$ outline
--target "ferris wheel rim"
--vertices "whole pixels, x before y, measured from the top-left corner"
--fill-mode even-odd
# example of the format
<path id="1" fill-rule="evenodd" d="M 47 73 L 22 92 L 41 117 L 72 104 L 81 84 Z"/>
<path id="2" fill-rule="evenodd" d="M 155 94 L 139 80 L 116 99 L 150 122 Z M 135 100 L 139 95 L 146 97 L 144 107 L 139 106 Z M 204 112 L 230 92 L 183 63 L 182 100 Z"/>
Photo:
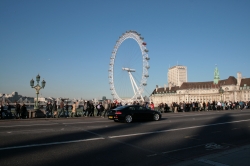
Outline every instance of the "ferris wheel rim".
<path id="1" fill-rule="evenodd" d="M 111 93 L 113 97 L 113 99 L 117 100 L 119 102 L 125 103 L 132 102 L 136 101 L 138 95 L 142 95 L 144 88 L 147 84 L 148 73 L 149 65 L 148 61 L 149 59 L 148 55 L 148 51 L 145 44 L 144 39 L 140 34 L 135 31 L 130 30 L 132 31 L 127 31 L 120 36 L 116 43 L 111 55 L 110 59 L 109 70 L 109 81 Z M 142 66 L 142 74 L 140 84 L 138 87 L 139 87 L 135 94 L 129 99 L 127 100 L 122 99 L 117 93 L 115 89 L 114 78 L 114 64 L 117 52 L 117 51 L 122 43 L 129 38 L 134 39 L 137 43 L 139 45 L 142 56 L 143 65 Z"/>

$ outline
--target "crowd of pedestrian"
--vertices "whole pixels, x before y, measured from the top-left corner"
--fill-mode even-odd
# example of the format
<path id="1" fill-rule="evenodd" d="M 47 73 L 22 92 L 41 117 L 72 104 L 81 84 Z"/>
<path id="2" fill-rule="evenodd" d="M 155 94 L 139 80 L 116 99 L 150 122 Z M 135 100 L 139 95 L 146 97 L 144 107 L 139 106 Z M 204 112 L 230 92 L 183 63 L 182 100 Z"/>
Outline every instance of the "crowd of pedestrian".
<path id="1" fill-rule="evenodd" d="M 171 103 L 171 105 L 169 105 L 165 103 L 160 103 L 158 106 L 158 110 L 162 112 L 175 112 L 173 113 L 181 112 L 200 111 L 204 111 L 221 110 L 230 110 L 239 109 L 241 110 L 246 109 L 250 109 L 250 101 L 246 102 L 242 101 L 232 102 L 233 101 L 223 102 L 218 101 L 206 102 L 197 102 L 199 101 L 193 102 L 184 102 L 184 101 L 179 103 L 175 102 Z"/>
<path id="2" fill-rule="evenodd" d="M 14 105 L 15 111 L 14 115 L 11 110 L 12 110 L 13 105 L 12 107 L 9 102 L 7 102 L 6 109 L 5 109 L 3 104 L 1 102 L 0 107 L 1 111 L 0 112 L 0 118 L 3 119 L 10 119 L 14 118 L 19 119 L 26 119 L 28 114 L 27 108 L 25 104 L 24 103 L 20 104 L 16 102 L 15 103 L 15 107 Z"/>
<path id="3" fill-rule="evenodd" d="M 96 103 L 96 104 L 90 101 L 85 101 L 81 108 L 78 101 L 74 102 L 70 105 L 67 101 L 62 100 L 58 106 L 56 101 L 48 101 L 45 108 L 45 114 L 46 118 L 61 118 L 78 117 L 82 116 L 87 117 L 107 117 L 108 111 L 117 107 L 122 106 L 122 103 L 112 102 L 110 100 L 106 100 L 101 102 Z M 185 101 L 179 103 L 173 102 L 170 104 L 165 103 L 161 103 L 156 107 L 158 111 L 162 112 L 175 112 L 173 113 L 182 112 L 201 111 L 224 110 L 232 110 L 237 109 L 241 110 L 246 109 L 250 109 L 250 101 L 246 102 L 242 101 L 231 102 L 233 101 L 225 102 L 216 101 L 208 102 L 183 102 Z M 8 103 L 5 108 L 1 102 L 0 109 L 1 107 L 0 118 L 2 119 L 6 118 L 11 119 L 9 118 L 23 119 L 28 118 L 28 113 L 26 105 L 23 102 L 22 104 L 15 102 L 14 108 L 15 110 L 14 115 L 11 111 L 12 106 Z M 133 103 L 135 105 L 140 105 L 144 106 L 149 109 L 155 110 L 155 106 L 153 102 L 149 102 L 139 103 L 138 101 Z"/>
<path id="4" fill-rule="evenodd" d="M 114 107 L 114 103 L 111 103 L 110 100 L 102 101 L 104 102 L 98 102 L 97 104 L 93 104 L 95 103 L 89 101 L 85 101 L 82 107 L 80 109 L 78 101 L 74 102 L 73 103 L 73 104 L 69 106 L 68 103 L 63 100 L 62 99 L 59 106 L 57 106 L 55 101 L 53 105 L 51 105 L 51 102 L 48 102 L 45 109 L 47 119 L 48 118 L 59 118 L 63 117 L 65 118 L 74 117 L 78 117 L 82 116 L 87 117 L 95 117 L 93 116 L 99 117 L 103 117 L 103 118 L 107 116 L 108 110 L 111 110 L 109 109 L 114 108 L 117 106 Z M 57 107 L 61 108 L 60 109 L 60 111 L 57 111 Z"/>

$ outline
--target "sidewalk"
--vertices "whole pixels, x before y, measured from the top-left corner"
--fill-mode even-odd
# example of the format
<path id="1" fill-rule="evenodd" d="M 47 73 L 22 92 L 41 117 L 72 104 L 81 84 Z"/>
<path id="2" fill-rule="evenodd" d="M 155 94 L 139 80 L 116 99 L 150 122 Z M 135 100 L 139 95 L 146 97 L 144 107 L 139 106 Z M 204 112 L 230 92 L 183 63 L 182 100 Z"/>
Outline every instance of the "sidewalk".
<path id="1" fill-rule="evenodd" d="M 249 166 L 250 164 L 250 145 L 246 145 L 241 147 L 232 149 L 217 153 L 201 157 L 186 161 L 182 162 L 172 165 L 173 166 Z"/>
<path id="2" fill-rule="evenodd" d="M 0 122 L 15 121 L 40 121 L 45 120 L 43 121 L 50 120 L 56 120 L 65 119 L 63 120 L 68 119 L 68 120 L 73 119 L 84 119 L 88 118 L 89 120 L 89 118 L 94 119 L 100 118 L 104 119 L 102 117 L 98 116 L 92 116 L 86 117 L 83 116 L 79 117 L 67 117 L 69 118 L 64 117 L 56 118 L 58 117 L 54 118 L 49 118 L 51 117 L 47 118 L 46 117 L 44 118 L 32 118 L 18 119 L 14 118 L 8 119 L 0 119 Z M 104 117 L 107 118 L 107 117 L 108 116 Z"/>

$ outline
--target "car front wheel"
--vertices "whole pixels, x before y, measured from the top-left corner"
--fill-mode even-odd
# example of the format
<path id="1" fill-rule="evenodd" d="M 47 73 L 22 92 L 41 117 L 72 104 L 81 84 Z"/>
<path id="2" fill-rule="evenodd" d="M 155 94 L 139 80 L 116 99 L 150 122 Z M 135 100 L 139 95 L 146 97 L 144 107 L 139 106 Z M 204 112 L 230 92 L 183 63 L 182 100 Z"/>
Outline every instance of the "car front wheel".
<path id="1" fill-rule="evenodd" d="M 153 120 L 158 121 L 160 119 L 160 115 L 156 113 L 155 115 L 154 113 Z"/>
<path id="2" fill-rule="evenodd" d="M 133 118 L 132 117 L 131 115 L 126 115 L 125 118 L 125 122 L 127 123 L 131 123 Z"/>

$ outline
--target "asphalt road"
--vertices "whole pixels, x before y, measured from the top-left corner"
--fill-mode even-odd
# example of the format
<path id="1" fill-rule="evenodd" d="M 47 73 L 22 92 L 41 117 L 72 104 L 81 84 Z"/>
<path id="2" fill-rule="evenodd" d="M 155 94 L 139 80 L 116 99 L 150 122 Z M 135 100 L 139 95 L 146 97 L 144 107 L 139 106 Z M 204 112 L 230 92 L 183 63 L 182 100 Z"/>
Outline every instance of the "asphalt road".
<path id="1" fill-rule="evenodd" d="M 13 166 L 43 166 L 58 165 L 62 166 L 75 165 L 130 165 L 128 166 L 139 165 L 160 166 L 173 164 L 193 158 L 208 154 L 230 149 L 244 145 L 250 144 L 250 110 L 234 110 L 228 111 L 193 112 L 187 113 L 163 113 L 162 120 L 158 121 L 142 122 L 135 122 L 130 124 L 114 122 L 106 118 L 94 117 L 47 119 L 4 120 L 0 120 L 0 166 L 6 166 L 8 165 Z"/>

